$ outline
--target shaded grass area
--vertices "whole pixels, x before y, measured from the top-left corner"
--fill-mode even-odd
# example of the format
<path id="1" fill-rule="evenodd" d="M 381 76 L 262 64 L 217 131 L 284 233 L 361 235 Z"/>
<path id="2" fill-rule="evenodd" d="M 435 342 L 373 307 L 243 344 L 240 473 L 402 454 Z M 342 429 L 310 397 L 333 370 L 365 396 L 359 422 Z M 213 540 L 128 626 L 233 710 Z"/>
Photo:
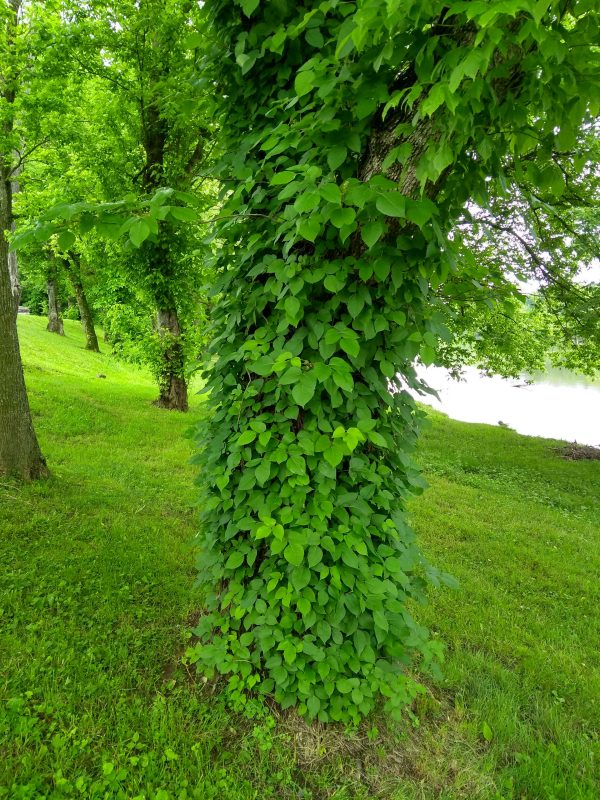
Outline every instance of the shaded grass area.
<path id="1" fill-rule="evenodd" d="M 420 456 L 432 488 L 412 505 L 413 521 L 431 561 L 460 578 L 461 589 L 433 592 L 431 605 L 417 613 L 448 646 L 444 677 L 398 726 L 376 718 L 350 737 L 332 727 L 308 727 L 290 715 L 248 720 L 228 709 L 214 687 L 192 678 L 178 661 L 186 643 L 188 620 L 201 603 L 194 589 L 195 494 L 187 430 L 203 413 L 196 397 L 187 416 L 152 407 L 155 389 L 147 374 L 85 350 L 78 323 L 65 322 L 66 338 L 46 333 L 43 319 L 19 319 L 26 373 L 36 425 L 53 474 L 49 481 L 25 487 L 0 479 L 0 798 L 144 798 L 155 800 L 229 798 L 445 800 L 589 800 L 600 796 L 597 742 L 600 692 L 598 599 L 600 463 L 563 460 L 554 450 L 558 443 L 524 437 L 507 430 L 453 422 L 436 413 L 423 438 Z"/>

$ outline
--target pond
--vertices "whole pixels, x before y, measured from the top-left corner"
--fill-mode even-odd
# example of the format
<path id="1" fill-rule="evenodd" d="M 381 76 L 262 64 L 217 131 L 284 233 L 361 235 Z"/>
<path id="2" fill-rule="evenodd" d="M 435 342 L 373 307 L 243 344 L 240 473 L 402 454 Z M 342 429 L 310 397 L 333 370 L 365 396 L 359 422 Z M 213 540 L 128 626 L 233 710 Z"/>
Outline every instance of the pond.
<path id="1" fill-rule="evenodd" d="M 463 381 L 453 380 L 447 371 L 436 366 L 419 369 L 419 374 L 430 386 L 438 391 L 440 401 L 429 395 L 418 399 L 458 420 L 498 425 L 502 423 L 522 434 L 562 440 L 600 447 L 600 382 L 562 370 L 551 370 L 543 374 L 514 379 L 505 379 L 498 376 L 485 377 L 475 368 L 465 368 Z"/>

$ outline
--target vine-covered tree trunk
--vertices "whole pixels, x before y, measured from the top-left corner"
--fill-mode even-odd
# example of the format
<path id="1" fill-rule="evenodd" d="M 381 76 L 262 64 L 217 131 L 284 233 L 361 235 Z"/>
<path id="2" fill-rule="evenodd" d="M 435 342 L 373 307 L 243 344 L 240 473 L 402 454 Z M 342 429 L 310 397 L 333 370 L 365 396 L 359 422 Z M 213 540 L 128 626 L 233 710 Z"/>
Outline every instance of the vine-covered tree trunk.
<path id="1" fill-rule="evenodd" d="M 48 314 L 48 318 L 47 331 L 61 335 L 64 335 L 64 326 L 61 313 L 58 286 L 56 276 L 53 272 L 47 280 Z"/>
<path id="2" fill-rule="evenodd" d="M 188 411 L 188 399 L 187 386 L 184 376 L 184 360 L 181 342 L 181 331 L 177 313 L 174 308 L 158 310 L 157 317 L 157 329 L 161 341 L 162 359 L 159 376 L 159 386 L 160 394 L 156 403 L 157 407 L 173 410 Z"/>
<path id="3" fill-rule="evenodd" d="M 0 474 L 14 476 L 26 480 L 33 480 L 47 475 L 48 471 L 34 431 L 24 378 L 19 346 L 16 322 L 18 305 L 13 290 L 9 268 L 9 248 L 4 232 L 11 227 L 11 192 L 5 169 L 0 165 Z"/>
<path id="4" fill-rule="evenodd" d="M 439 584 L 439 574 L 427 565 L 407 521 L 406 500 L 424 487 L 412 458 L 421 415 L 406 388 L 424 389 L 415 376 L 414 361 L 435 362 L 438 339 L 447 334 L 438 289 L 451 276 L 466 289 L 487 278 L 453 257 L 451 229 L 468 201 L 485 202 L 488 176 L 502 176 L 503 163 L 544 142 L 536 156 L 547 166 L 557 129 L 579 124 L 586 110 L 573 86 L 589 85 L 580 39 L 593 42 L 591 19 L 559 25 L 565 3 L 503 3 L 429 2 L 269 3 L 208 0 L 213 34 L 227 54 L 213 75 L 223 113 L 223 175 L 229 189 L 220 227 L 222 280 L 206 379 L 212 414 L 199 436 L 202 459 L 203 552 L 198 560 L 209 609 L 196 630 L 200 642 L 192 655 L 207 672 L 230 673 L 230 689 L 237 697 L 256 689 L 314 719 L 357 722 L 382 696 L 394 714 L 420 690 L 413 678 L 417 664 L 427 669 L 440 650 L 410 613 L 429 581 Z M 561 53 L 561 65 L 554 68 L 554 51 Z M 562 83 L 567 72 L 574 85 Z"/>
<path id="5" fill-rule="evenodd" d="M 167 230 L 163 228 L 154 241 L 147 242 L 142 250 L 147 256 L 147 272 L 150 285 L 154 287 L 155 300 L 157 311 L 157 329 L 160 341 L 160 363 L 157 368 L 159 387 L 159 397 L 155 403 L 158 407 L 171 410 L 188 411 L 187 384 L 185 378 L 185 356 L 182 340 L 182 333 L 172 291 L 174 264 Z M 146 157 L 146 163 L 143 175 L 143 185 L 146 192 L 151 193 L 160 188 L 164 175 L 164 160 L 168 130 L 155 105 L 151 104 L 141 110 L 144 124 L 143 140 Z M 158 74 L 152 76 L 153 83 L 161 79 Z"/>
<path id="6" fill-rule="evenodd" d="M 86 339 L 86 349 L 95 352 L 100 352 L 98 340 L 94 325 L 92 313 L 86 295 L 81 276 L 81 269 L 79 255 L 73 252 L 63 262 L 75 294 L 77 304 L 82 325 Z"/>

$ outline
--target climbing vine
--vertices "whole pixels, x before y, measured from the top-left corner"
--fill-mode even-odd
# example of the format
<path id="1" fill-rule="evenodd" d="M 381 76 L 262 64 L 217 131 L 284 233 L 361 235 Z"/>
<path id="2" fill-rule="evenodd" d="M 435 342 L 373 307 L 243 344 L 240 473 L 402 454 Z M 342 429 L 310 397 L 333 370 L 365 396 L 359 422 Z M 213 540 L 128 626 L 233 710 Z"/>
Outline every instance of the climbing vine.
<path id="1" fill-rule="evenodd" d="M 220 226 L 222 280 L 206 388 L 213 411 L 198 435 L 203 501 L 200 579 L 207 590 L 207 612 L 196 629 L 200 640 L 189 656 L 205 671 L 228 674 L 230 691 L 244 695 L 249 690 L 272 695 L 284 707 L 294 706 L 309 718 L 354 722 L 369 713 L 381 696 L 394 715 L 421 690 L 408 668 L 432 666 L 440 651 L 411 613 L 440 575 L 426 563 L 406 519 L 406 501 L 425 486 L 412 458 L 421 416 L 406 388 L 421 388 L 412 364 L 435 362 L 437 342 L 446 335 L 433 292 L 451 276 L 455 282 L 481 280 L 455 261 L 448 231 L 467 201 L 486 204 L 486 176 L 501 176 L 505 163 L 535 162 L 540 183 L 559 196 L 562 179 L 551 158 L 554 148 L 566 147 L 597 97 L 598 84 L 588 49 L 598 25 L 592 4 L 519 0 L 444 3 L 433 0 L 322 1 L 208 0 L 209 34 L 215 50 L 205 58 L 204 69 L 213 76 L 223 135 L 221 173 L 224 206 Z"/>

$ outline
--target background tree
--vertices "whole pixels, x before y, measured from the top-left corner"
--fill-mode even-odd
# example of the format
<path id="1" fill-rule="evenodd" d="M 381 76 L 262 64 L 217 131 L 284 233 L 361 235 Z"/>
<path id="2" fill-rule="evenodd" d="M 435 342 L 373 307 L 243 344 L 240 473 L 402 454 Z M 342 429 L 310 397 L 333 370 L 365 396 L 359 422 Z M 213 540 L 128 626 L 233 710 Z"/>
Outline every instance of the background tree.
<path id="1" fill-rule="evenodd" d="M 110 83 L 112 93 L 119 97 L 121 119 L 129 118 L 139 136 L 138 145 L 141 164 L 132 179 L 130 189 L 142 191 L 148 198 L 165 185 L 183 192 L 189 190 L 206 155 L 205 148 L 210 139 L 209 126 L 202 122 L 192 123 L 186 109 L 193 105 L 198 119 L 198 92 L 192 81 L 192 62 L 182 45 L 198 12 L 197 5 L 187 0 L 146 0 L 142 3 L 126 2 L 116 8 L 111 4 L 97 3 L 90 7 L 72 6 L 72 42 L 76 59 L 86 73 L 99 76 Z M 181 287 L 187 283 L 186 270 L 193 265 L 186 253 L 191 243 L 190 236 L 164 222 L 151 231 L 142 218 L 132 231 L 132 240 L 142 248 L 132 257 L 143 284 L 153 300 L 162 359 L 157 375 L 160 391 L 157 406 L 180 410 L 187 410 L 186 355 L 182 320 Z M 193 221 L 197 215 L 193 210 L 181 209 L 179 221 Z"/>
<path id="2" fill-rule="evenodd" d="M 15 125 L 17 93 L 23 90 L 24 72 L 27 68 L 27 54 L 23 52 L 23 33 L 19 28 L 23 13 L 20 0 L 1 0 L 0 5 L 0 389 L 0 474 L 15 475 L 28 480 L 46 476 L 47 469 L 34 431 L 24 379 L 16 325 L 18 294 L 15 290 L 15 275 L 11 275 L 7 234 L 13 228 L 13 187 L 16 166 L 15 153 L 19 153 L 23 143 Z"/>

